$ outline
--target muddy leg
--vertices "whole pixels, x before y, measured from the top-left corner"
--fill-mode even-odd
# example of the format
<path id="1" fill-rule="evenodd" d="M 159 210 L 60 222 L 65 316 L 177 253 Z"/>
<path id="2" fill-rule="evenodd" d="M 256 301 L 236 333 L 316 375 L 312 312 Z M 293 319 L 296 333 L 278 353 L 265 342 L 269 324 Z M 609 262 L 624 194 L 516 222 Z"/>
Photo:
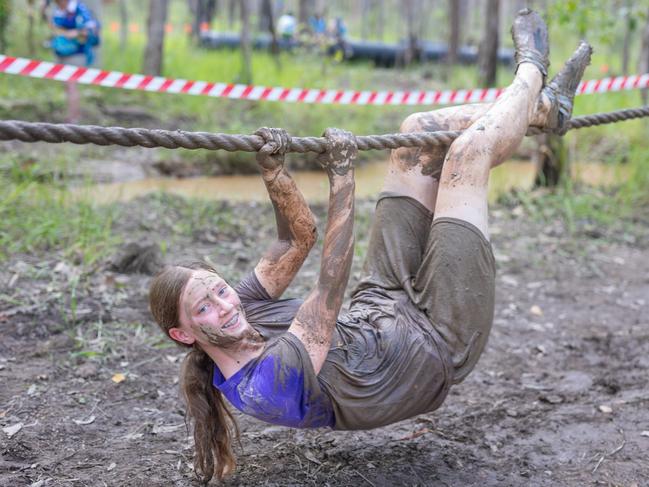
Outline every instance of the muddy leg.
<path id="1" fill-rule="evenodd" d="M 542 75 L 538 68 L 530 63 L 523 63 L 519 67 L 513 83 L 497 101 L 451 145 L 445 158 L 437 196 L 435 218 L 448 217 L 457 218 L 473 224 L 488 238 L 487 215 L 487 189 L 489 172 L 491 168 L 503 162 L 519 145 L 535 115 L 537 101 L 542 85 Z"/>
<path id="2" fill-rule="evenodd" d="M 384 184 L 383 191 L 407 195 L 416 199 L 420 202 L 430 211 L 434 213 L 440 175 L 449 146 L 431 146 L 433 147 L 411 148 L 402 147 L 391 152 L 390 160 Z M 470 104 L 454 107 L 449 107 L 433 111 L 414 113 L 407 117 L 402 124 L 400 131 L 404 133 L 430 131 L 465 130 L 489 111 L 493 104 Z M 545 124 L 550 106 L 550 102 L 545 94 L 540 94 L 534 106 L 534 112 L 529 125 L 541 127 Z"/>
<path id="3" fill-rule="evenodd" d="M 560 71 L 540 94 L 544 72 L 534 60 L 534 50 L 520 48 L 524 61 L 519 64 L 515 80 L 502 96 L 451 145 L 445 158 L 437 196 L 435 218 L 448 217 L 458 218 L 473 224 L 487 237 L 487 183 L 490 169 L 504 161 L 516 148 L 530 125 L 537 125 L 557 133 L 563 133 L 572 111 L 572 104 L 576 88 L 590 60 L 592 49 L 587 43 L 582 42 Z M 535 42 L 538 36 L 523 36 L 527 31 L 544 30 L 544 25 L 538 16 L 526 10 L 515 22 L 514 40 L 526 39 Z"/>
<path id="4" fill-rule="evenodd" d="M 407 148 L 403 147 L 391 151 L 390 160 L 383 187 L 383 191 L 409 196 L 417 200 L 425 206 L 430 212 L 434 212 L 438 183 L 442 166 L 449 147 L 448 146 L 438 146 Z M 400 131 L 405 133 L 427 131 L 454 130 L 464 130 L 487 111 L 490 105 L 484 104 L 473 104 L 427 112 L 415 113 L 407 117 L 402 124 Z"/>

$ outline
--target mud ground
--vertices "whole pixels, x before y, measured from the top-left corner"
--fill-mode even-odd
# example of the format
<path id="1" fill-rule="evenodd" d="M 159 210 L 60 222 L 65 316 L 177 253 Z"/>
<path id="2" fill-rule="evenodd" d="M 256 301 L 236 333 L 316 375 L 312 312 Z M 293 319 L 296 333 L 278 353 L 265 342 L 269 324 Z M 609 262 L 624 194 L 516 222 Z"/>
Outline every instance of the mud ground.
<path id="1" fill-rule="evenodd" d="M 493 242 L 498 264 L 496 316 L 490 342 L 474 373 L 455 389 L 438 411 L 383 428 L 363 432 L 302 431 L 272 426 L 239 416 L 241 431 L 238 471 L 224 485 L 438 486 L 641 486 L 649 484 L 649 258 L 649 221 L 637 219 L 607 229 L 582 221 L 569 231 L 564 221 L 547 211 L 542 219 L 514 203 L 492 211 Z M 198 486 L 191 467 L 192 445 L 184 421 L 177 379 L 183 351 L 164 340 L 147 312 L 146 297 L 149 275 L 132 271 L 153 271 L 159 247 L 162 261 L 210 258 L 233 282 L 251 269 L 274 233 L 272 211 L 268 205 L 214 203 L 200 211 L 177 197 L 149 196 L 122 205 L 115 233 L 123 242 L 113 255 L 91 266 L 79 265 L 77 256 L 62 249 L 15 255 L 0 266 L 0 454 L 0 486 Z M 362 201 L 357 208 L 357 248 L 351 284 L 358 279 L 374 204 Z M 304 296 L 316 275 L 319 253 L 318 247 L 287 294 Z M 316 207 L 321 230 L 325 220 L 324 208 Z"/>

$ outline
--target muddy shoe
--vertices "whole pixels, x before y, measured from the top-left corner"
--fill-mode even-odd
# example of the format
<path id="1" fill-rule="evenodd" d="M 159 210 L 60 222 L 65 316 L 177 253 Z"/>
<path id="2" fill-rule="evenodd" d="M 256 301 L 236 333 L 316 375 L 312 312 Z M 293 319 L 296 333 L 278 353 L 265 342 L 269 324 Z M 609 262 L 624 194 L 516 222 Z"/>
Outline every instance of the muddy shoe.
<path id="1" fill-rule="evenodd" d="M 575 93 L 586 68 L 590 63 L 592 48 L 587 42 L 582 41 L 576 50 L 559 72 L 541 92 L 550 100 L 551 106 L 546 123 L 542 130 L 548 132 L 563 135 L 567 130 L 567 124 L 571 117 Z"/>
<path id="2" fill-rule="evenodd" d="M 515 48 L 515 59 L 517 67 L 523 63 L 532 63 L 539 69 L 545 81 L 547 74 L 547 69 L 549 65 L 549 46 L 547 26 L 539 14 L 527 8 L 519 11 L 515 19 L 511 30 Z"/>

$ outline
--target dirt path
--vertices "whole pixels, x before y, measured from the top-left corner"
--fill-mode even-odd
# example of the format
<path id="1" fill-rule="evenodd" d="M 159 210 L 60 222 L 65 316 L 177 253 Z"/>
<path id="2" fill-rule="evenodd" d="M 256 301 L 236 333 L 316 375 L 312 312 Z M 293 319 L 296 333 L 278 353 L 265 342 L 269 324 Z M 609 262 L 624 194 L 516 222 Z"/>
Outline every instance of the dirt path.
<path id="1" fill-rule="evenodd" d="M 568 234 L 560 220 L 550 217 L 540 224 L 520 209 L 499 208 L 493 213 L 494 245 L 499 268 L 496 317 L 490 342 L 475 372 L 452 392 L 440 410 L 384 428 L 365 432 L 297 431 L 240 418 L 242 434 L 238 471 L 225 485 L 460 485 L 483 486 L 522 485 L 609 485 L 640 486 L 649 484 L 649 322 L 649 225 L 639 222 L 627 234 L 601 229 Z M 0 268 L 0 380 L 0 428 L 0 486 L 68 486 L 72 485 L 167 486 L 196 485 L 190 467 L 192 454 L 176 380 L 183 351 L 167 344 L 150 320 L 145 303 L 148 275 L 112 272 L 105 261 L 89 270 L 74 264 L 74 256 L 63 257 L 62 251 L 15 256 Z M 115 231 L 125 240 L 165 241 L 166 259 L 209 256 L 234 281 L 255 264 L 261 248 L 273 235 L 272 213 L 267 205 L 214 203 L 211 208 L 217 223 L 181 225 L 193 209 L 176 198 L 147 197 L 122 206 L 122 218 Z M 373 204 L 365 202 L 358 207 L 358 247 L 351 279 L 358 279 Z M 315 252 L 289 293 L 302 296 L 315 276 L 319 255 Z M 324 210 L 319 206 L 320 224 L 324 222 Z"/>

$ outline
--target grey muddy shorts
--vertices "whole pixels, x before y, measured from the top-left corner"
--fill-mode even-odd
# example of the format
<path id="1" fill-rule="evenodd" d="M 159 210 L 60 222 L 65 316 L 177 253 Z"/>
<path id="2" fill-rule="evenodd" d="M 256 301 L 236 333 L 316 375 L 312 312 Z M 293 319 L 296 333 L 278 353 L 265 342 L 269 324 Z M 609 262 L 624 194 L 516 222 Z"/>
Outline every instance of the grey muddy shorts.
<path id="1" fill-rule="evenodd" d="M 462 220 L 450 218 L 433 219 L 433 215 L 418 201 L 408 196 L 384 192 L 379 195 L 369 243 L 363 278 L 352 295 L 375 286 L 388 290 L 403 290 L 417 307 L 427 316 L 432 326 L 447 343 L 452 359 L 454 371 L 451 382 L 460 383 L 475 366 L 486 344 L 493 321 L 495 282 L 495 261 L 490 243 L 476 227 Z"/>

